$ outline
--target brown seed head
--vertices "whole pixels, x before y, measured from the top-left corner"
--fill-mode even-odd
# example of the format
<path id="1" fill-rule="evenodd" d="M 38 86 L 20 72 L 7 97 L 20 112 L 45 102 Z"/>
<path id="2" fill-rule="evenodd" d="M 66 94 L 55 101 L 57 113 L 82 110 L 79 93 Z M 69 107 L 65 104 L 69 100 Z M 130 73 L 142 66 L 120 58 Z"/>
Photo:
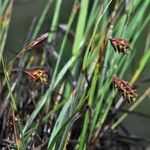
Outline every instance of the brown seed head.
<path id="1" fill-rule="evenodd" d="M 130 49 L 130 45 L 128 41 L 124 39 L 120 38 L 109 38 L 109 39 L 111 43 L 111 44 L 115 50 L 116 51 L 118 51 L 120 53 L 126 54 L 128 49 Z"/>
<path id="2" fill-rule="evenodd" d="M 14 130 L 15 126 L 14 128 L 15 124 L 18 124 L 18 120 L 17 117 L 16 117 L 12 115 L 10 117 L 9 115 L 8 121 L 7 119 L 6 125 L 8 129 L 8 131 L 12 134 L 14 134 Z"/>
<path id="3" fill-rule="evenodd" d="M 129 101 L 127 102 L 131 102 L 136 100 L 134 99 L 137 97 L 137 93 L 136 95 L 135 91 L 131 85 L 127 82 L 116 76 L 113 78 L 113 81 L 115 86 L 125 99 Z"/>
<path id="4" fill-rule="evenodd" d="M 43 34 L 39 37 L 33 41 L 29 43 L 26 47 L 27 50 L 29 50 L 35 47 L 40 46 L 38 45 L 45 41 L 48 37 L 48 33 L 44 33 L 46 34 Z"/>
<path id="5" fill-rule="evenodd" d="M 48 77 L 45 72 L 46 71 L 39 69 L 35 69 L 37 70 L 27 70 L 23 71 L 28 75 L 29 78 L 36 82 L 40 82 L 44 84 L 47 82 Z"/>

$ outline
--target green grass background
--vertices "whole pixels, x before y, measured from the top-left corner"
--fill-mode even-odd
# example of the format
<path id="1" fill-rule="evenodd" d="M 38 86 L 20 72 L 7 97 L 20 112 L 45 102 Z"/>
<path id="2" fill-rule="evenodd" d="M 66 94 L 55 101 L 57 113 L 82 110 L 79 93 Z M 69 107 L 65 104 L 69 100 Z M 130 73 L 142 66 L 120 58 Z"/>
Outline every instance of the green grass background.
<path id="1" fill-rule="evenodd" d="M 46 4 L 46 0 L 15 0 L 14 5 L 10 26 L 8 33 L 8 36 L 5 48 L 4 55 L 9 59 L 13 58 L 16 52 L 20 51 L 22 49 L 24 41 L 26 38 L 29 27 L 31 24 L 31 22 L 35 16 L 39 17 L 43 11 Z M 128 80 L 132 79 L 133 75 L 136 70 L 140 71 L 140 66 L 138 69 L 138 64 L 141 58 L 141 54 L 143 54 L 148 33 L 150 33 L 149 29 L 150 21 L 148 22 L 146 26 L 142 32 L 139 32 L 143 24 L 135 17 L 133 20 L 131 15 L 132 24 L 130 24 L 130 28 L 138 26 L 139 30 L 138 40 L 134 43 L 135 49 L 139 52 L 135 52 L 136 57 L 134 57 L 133 62 L 127 70 L 124 76 L 124 79 Z M 149 128 L 150 120 L 131 114 L 123 122 L 127 129 L 132 133 L 145 138 L 150 138 Z M 77 32 L 73 46 L 72 52 L 74 56 L 70 62 L 72 62 L 77 56 L 80 49 L 79 45 L 81 41 L 84 36 L 83 32 L 84 28 L 84 22 L 86 14 L 86 10 L 88 5 L 88 1 L 82 0 L 81 3 L 82 10 L 81 16 L 79 16 L 79 22 L 77 22 Z M 77 98 L 72 93 L 68 96 L 69 87 L 66 93 L 68 100 L 62 109 L 62 117 L 61 115 L 57 118 L 59 122 L 59 125 L 63 125 L 61 129 L 65 129 L 63 135 L 63 139 L 59 148 L 63 145 L 66 140 L 68 132 L 68 128 L 63 128 L 68 124 L 63 124 L 63 115 L 70 116 L 70 118 L 64 123 L 68 123 L 72 118 L 74 114 L 73 111 L 68 108 L 68 105 L 75 105 L 77 110 L 79 110 L 81 106 L 77 107 L 78 105 L 73 104 L 69 101 L 76 101 Z M 42 28 L 38 34 L 42 33 L 46 31 L 50 28 L 50 24 L 57 24 L 58 14 L 57 16 L 58 11 L 53 12 L 56 6 L 53 3 L 43 24 Z M 68 23 L 68 19 L 70 15 L 71 7 L 73 3 L 71 1 L 63 0 L 63 4 L 61 7 L 61 11 L 59 21 L 59 23 L 67 23 L 70 25 L 74 16 L 72 16 Z M 38 106 L 42 105 L 44 103 L 51 92 L 56 84 L 54 81 L 59 81 L 59 77 L 62 77 L 63 71 L 57 76 L 59 69 L 59 59 L 58 59 L 52 80 L 52 85 L 49 89 L 45 96 L 46 97 L 41 98 L 41 101 Z M 150 114 L 149 105 L 150 107 L 150 99 L 146 98 L 136 109 L 136 110 L 148 115 Z M 84 127 L 80 138 L 82 139 L 79 148 L 83 150 L 84 145 L 85 133 L 87 133 L 86 128 L 87 130 L 87 123 L 89 120 L 89 111 L 87 111 L 84 120 Z M 101 22 L 101 17 L 103 17 L 103 14 L 100 14 L 96 20 L 94 31 L 90 34 L 92 39 L 92 33 L 95 41 L 96 38 L 94 32 L 96 31 L 100 21 L 103 27 L 107 24 L 107 18 L 105 15 Z M 145 66 L 144 62 L 145 58 L 141 64 L 144 64 L 144 68 L 140 76 L 139 81 L 150 77 L 150 70 L 149 68 L 150 64 L 150 60 Z M 25 132 L 32 122 L 39 110 L 37 107 L 30 117 L 29 121 L 21 132 Z M 93 104 L 94 91 L 91 87 L 90 92 L 89 100 L 89 104 Z M 94 78 L 92 84 L 93 88 L 97 81 L 100 77 L 96 75 L 97 71 L 95 68 L 94 72 Z M 142 94 L 144 89 L 150 85 L 149 83 L 146 83 L 139 88 L 138 87 L 139 94 Z M 89 63 L 93 58 L 87 56 L 85 59 L 85 65 L 90 66 Z M 129 32 L 128 25 L 123 33 L 133 34 L 133 38 L 138 32 L 133 33 Z M 64 44 L 66 39 L 64 38 L 59 52 L 60 54 L 63 52 Z M 121 31 L 117 30 L 117 25 L 114 28 L 114 33 L 120 35 Z M 147 9 L 143 20 L 146 20 L 150 11 Z M 57 138 L 57 134 L 54 139 L 52 137 L 49 142 L 49 143 L 53 144 Z M 65 53 L 69 53 L 64 50 L 65 56 L 63 53 L 67 61 L 70 57 Z M 54 133 L 60 134 L 60 131 L 56 132 L 58 128 L 56 126 Z M 60 0 L 57 0 L 57 8 L 61 2 Z M 124 24 L 120 21 L 119 27 L 121 28 Z M 148 54 L 149 48 L 149 42 L 146 49 Z M 73 73 L 75 74 L 75 68 L 71 68 Z M 6 73 L 5 75 L 6 81 L 9 81 Z M 49 39 L 50 41 L 53 35 L 50 35 Z M 90 46 L 91 39 L 88 46 L 87 51 Z M 95 57 L 97 53 L 93 53 L 93 57 Z M 102 122 L 106 118 L 101 118 L 100 118 Z M 109 14 L 109 10 L 108 12 L 106 8 L 106 14 Z M 75 31 L 75 24 L 73 24 L 73 28 Z M 9 82 L 6 83 L 9 89 Z M 82 81 L 82 76 L 78 79 Z M 67 108 L 70 112 L 65 112 Z M 126 19 L 122 17 L 123 22 Z M 107 48 L 111 48 L 110 47 L 109 43 Z M 89 70 L 93 70 L 89 66 Z M 12 100 L 13 100 L 13 94 L 11 96 Z M 110 101 L 108 101 L 108 104 L 111 104 Z M 140 14 L 140 9 L 138 16 L 138 18 Z M 130 106 L 128 103 L 126 107 Z M 148 6 L 150 8 L 150 2 Z M 131 35 L 125 35 L 128 37 Z M 125 62 L 124 63 L 123 67 L 124 69 Z M 82 97 L 81 100 L 85 100 Z M 75 18 L 76 22 L 78 19 Z M 10 88 L 9 93 L 11 94 Z M 111 0 L 106 2 L 110 2 Z M 68 47 L 71 45 L 67 45 Z M 109 55 L 109 51 L 107 54 Z M 105 6 L 107 7 L 106 3 Z"/>
<path id="2" fill-rule="evenodd" d="M 7 42 L 6 47 L 7 55 L 10 55 L 12 49 L 13 50 L 15 51 L 21 49 L 25 38 L 27 34 L 29 26 L 31 23 L 31 19 L 32 19 L 36 16 L 40 15 L 43 9 L 46 2 L 46 0 L 28 0 L 22 1 L 17 0 L 14 5 L 14 7 L 10 26 L 8 39 Z M 130 115 L 124 122 L 125 126 L 133 133 L 135 133 L 140 136 L 150 138 L 150 132 L 146 132 L 150 129 L 149 125 L 150 123 L 150 120 L 145 119 L 140 117 L 138 117 L 135 115 Z M 150 106 L 150 102 L 149 98 L 146 98 L 143 103 L 138 106 L 136 110 L 142 112 L 149 115 L 150 111 L 149 106 Z M 139 49 L 143 49 L 143 45 L 144 45 L 147 33 L 148 32 L 150 23 L 145 29 L 140 36 L 140 38 L 137 42 Z M 131 70 L 125 76 L 127 77 L 125 78 L 130 78 L 132 73 L 133 73 L 137 62 L 140 55 L 140 50 L 138 54 L 137 52 L 137 56 L 132 65 L 128 70 Z M 150 77 L 150 64 L 148 64 L 145 68 L 142 74 L 141 79 Z M 70 10 L 70 5 L 71 7 L 72 3 L 70 0 L 64 0 L 63 3 L 62 10 Z M 67 17 L 68 17 L 69 13 L 65 11 L 62 11 L 62 13 L 60 17 L 60 22 L 65 22 Z M 51 16 L 54 9 L 52 6 L 52 9 L 49 14 L 47 19 L 52 20 L 52 16 Z M 150 83 L 143 86 L 147 86 L 146 87 L 150 86 Z M 150 14 L 150 10 L 146 12 Z M 46 22 L 48 25 L 48 20 Z M 45 25 L 47 29 L 48 26 Z M 16 34 L 14 36 L 14 33 L 18 33 Z M 138 123 L 138 127 L 137 129 L 137 125 Z M 34 9 L 33 7 L 34 4 Z M 142 86 L 141 89 L 142 91 Z"/>

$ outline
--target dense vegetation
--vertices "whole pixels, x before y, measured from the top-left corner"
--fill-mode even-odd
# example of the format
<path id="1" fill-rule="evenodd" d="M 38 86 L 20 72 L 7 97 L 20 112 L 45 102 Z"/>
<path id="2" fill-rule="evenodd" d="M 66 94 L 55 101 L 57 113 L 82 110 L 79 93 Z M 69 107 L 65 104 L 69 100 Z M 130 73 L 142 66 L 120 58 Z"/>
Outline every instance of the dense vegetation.
<path id="1" fill-rule="evenodd" d="M 140 85 L 150 80 L 147 78 L 140 78 L 143 71 L 150 62 L 150 31 L 146 32 L 144 40 L 141 36 L 150 23 L 150 13 L 148 13 L 150 6 L 150 0 L 124 0 L 126 1 L 118 0 L 94 0 L 93 2 L 89 0 L 75 0 L 67 22 L 63 23 L 58 20 L 62 12 L 67 10 L 61 10 L 62 0 L 47 0 L 47 3 L 41 15 L 37 21 L 29 27 L 28 35 L 23 47 L 16 56 L 9 61 L 5 53 L 5 46 L 6 40 L 9 35 L 8 32 L 13 6 L 13 0 L 1 0 L 0 3 L 0 145 L 1 149 L 55 149 L 57 150 L 66 149 L 70 150 L 75 149 L 83 150 L 88 149 L 93 150 L 98 149 L 102 149 L 106 150 L 114 148 L 124 150 L 133 148 L 136 149 L 145 149 L 149 143 L 149 139 L 142 139 L 139 137 L 131 135 L 122 123 L 144 99 L 150 95 L 150 90 L 147 86 L 141 90 Z M 49 32 L 41 34 L 41 30 L 45 19 L 54 1 L 55 3 L 55 9 Z"/>

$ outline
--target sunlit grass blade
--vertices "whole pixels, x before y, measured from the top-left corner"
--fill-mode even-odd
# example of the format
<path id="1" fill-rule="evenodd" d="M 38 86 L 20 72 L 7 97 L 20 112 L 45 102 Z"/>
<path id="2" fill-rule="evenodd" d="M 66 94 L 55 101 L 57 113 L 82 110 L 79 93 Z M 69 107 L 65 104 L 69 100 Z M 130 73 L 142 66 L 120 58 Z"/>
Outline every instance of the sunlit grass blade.
<path id="1" fill-rule="evenodd" d="M 0 22 L 1 26 L 0 27 L 0 61 L 1 61 L 3 54 L 5 44 L 8 32 L 8 29 L 11 17 L 13 6 L 13 1 L 14 0 L 10 1 L 9 5 L 7 0 L 4 2 L 7 2 L 2 5 L 4 8 L 6 7 L 6 10 L 4 14 L 2 15 L 4 16 L 0 16 L 1 17 L 5 18 L 0 20 L 3 22 Z M 2 11 L 1 14 L 5 9 L 3 11 L 1 10 Z M 8 4 L 8 6 L 6 5 Z"/>
<path id="2" fill-rule="evenodd" d="M 43 11 L 36 26 L 34 31 L 32 35 L 32 39 L 31 37 L 32 40 L 36 38 L 37 35 L 40 30 L 46 16 L 51 5 L 53 1 L 54 0 L 47 0 L 47 2 L 44 9 L 43 10 Z"/>
<path id="3" fill-rule="evenodd" d="M 148 49 L 145 53 L 141 60 L 140 61 L 139 67 L 137 69 L 131 80 L 131 83 L 134 83 L 138 78 L 142 72 L 147 62 L 148 63 L 149 62 L 150 64 L 150 49 Z"/>
<path id="4" fill-rule="evenodd" d="M 79 15 L 78 20 L 76 31 L 76 34 L 73 46 L 72 52 L 73 54 L 78 53 L 79 49 L 80 51 L 80 46 L 81 42 L 83 39 L 84 32 L 86 23 L 88 8 L 89 0 L 82 0 L 81 3 L 80 7 L 80 11 Z"/>
<path id="5" fill-rule="evenodd" d="M 62 0 L 56 0 L 55 12 L 54 13 L 52 24 L 50 30 L 51 31 L 55 29 L 58 24 L 60 12 Z M 48 42 L 51 42 L 53 36 L 50 32 L 48 39 Z"/>

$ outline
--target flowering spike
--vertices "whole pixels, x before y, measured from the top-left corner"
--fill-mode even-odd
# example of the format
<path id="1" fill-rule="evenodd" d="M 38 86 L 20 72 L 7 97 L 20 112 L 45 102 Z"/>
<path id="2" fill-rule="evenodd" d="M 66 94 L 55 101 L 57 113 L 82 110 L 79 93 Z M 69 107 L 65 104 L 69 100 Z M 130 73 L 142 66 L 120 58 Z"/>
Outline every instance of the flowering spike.
<path id="1" fill-rule="evenodd" d="M 43 42 L 48 38 L 48 33 L 44 33 L 46 34 L 43 34 L 39 37 L 31 42 L 26 46 L 26 49 L 29 50 L 35 47 L 36 47 Z"/>
<path id="2" fill-rule="evenodd" d="M 40 69 L 32 70 L 28 70 L 30 69 L 24 71 L 28 76 L 29 78 L 36 82 L 40 82 L 39 81 L 44 84 L 47 82 L 48 77 L 45 72 L 46 71 Z"/>
<path id="3" fill-rule="evenodd" d="M 137 98 L 137 93 L 136 95 L 135 90 L 131 89 L 133 88 L 132 85 L 131 85 L 127 82 L 116 76 L 113 78 L 113 81 L 115 86 L 125 99 L 129 101 L 127 102 L 132 102 L 133 101 L 134 103 L 136 96 Z"/>
<path id="4" fill-rule="evenodd" d="M 116 51 L 118 51 L 120 53 L 126 54 L 128 49 L 130 49 L 130 45 L 128 41 L 124 39 L 120 38 L 109 38 L 109 39 L 111 43 L 111 44 L 115 50 Z"/>

